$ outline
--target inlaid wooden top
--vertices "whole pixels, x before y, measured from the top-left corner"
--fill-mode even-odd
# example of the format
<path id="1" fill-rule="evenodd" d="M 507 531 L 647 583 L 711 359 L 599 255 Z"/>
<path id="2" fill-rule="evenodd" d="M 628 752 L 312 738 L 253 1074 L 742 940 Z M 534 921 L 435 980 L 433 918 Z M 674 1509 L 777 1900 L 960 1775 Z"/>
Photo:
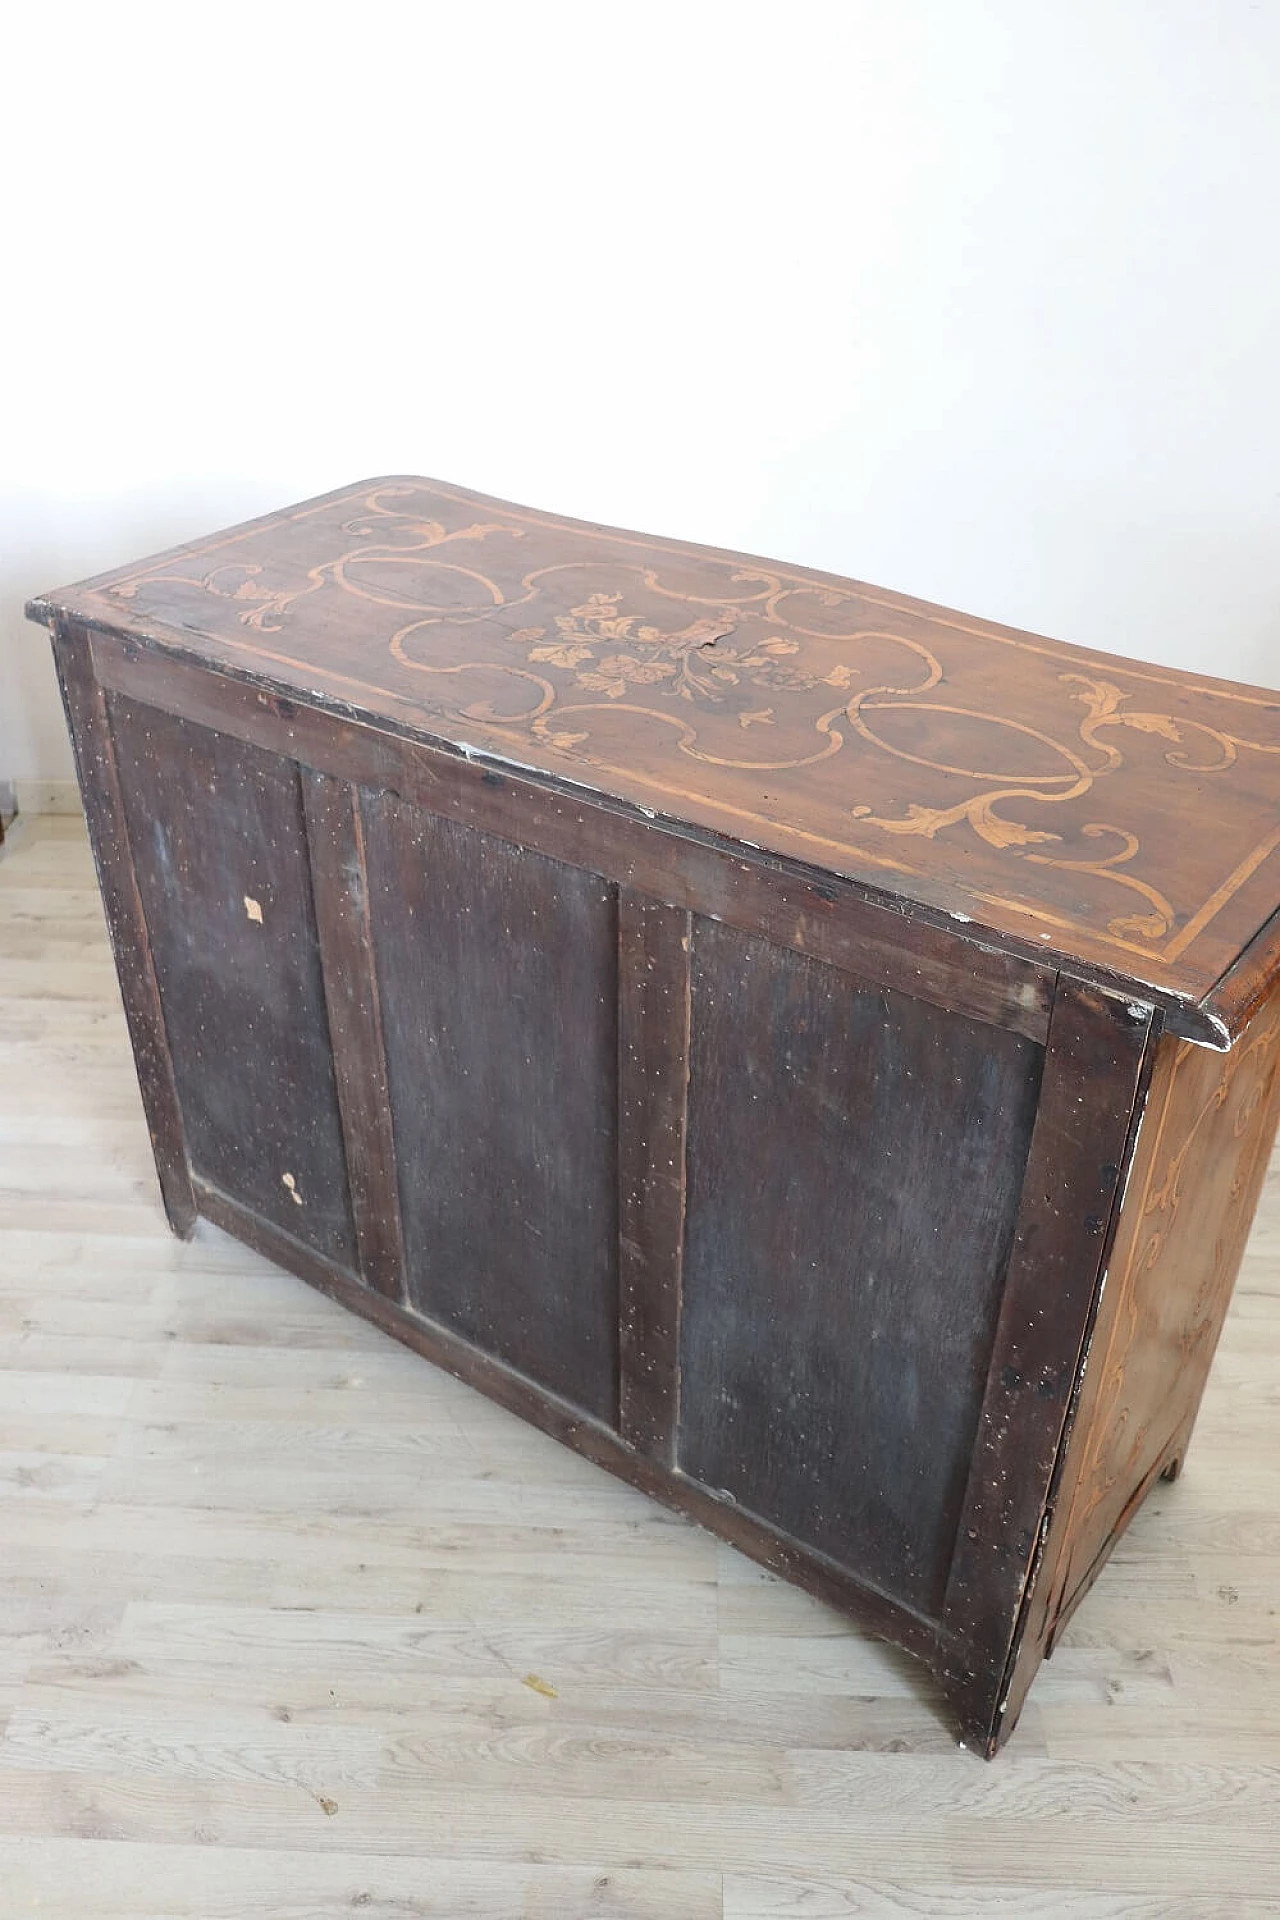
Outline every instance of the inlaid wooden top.
<path id="1" fill-rule="evenodd" d="M 33 602 L 33 618 L 63 614 L 222 666 L 313 701 L 596 790 L 636 808 L 835 873 L 950 916 L 967 935 L 1042 954 L 1185 1004 L 1188 1030 L 1224 1045 L 1280 966 L 1280 694 L 1137 664 L 996 626 L 868 586 L 797 568 L 557 518 L 420 478 L 366 482 Z"/>

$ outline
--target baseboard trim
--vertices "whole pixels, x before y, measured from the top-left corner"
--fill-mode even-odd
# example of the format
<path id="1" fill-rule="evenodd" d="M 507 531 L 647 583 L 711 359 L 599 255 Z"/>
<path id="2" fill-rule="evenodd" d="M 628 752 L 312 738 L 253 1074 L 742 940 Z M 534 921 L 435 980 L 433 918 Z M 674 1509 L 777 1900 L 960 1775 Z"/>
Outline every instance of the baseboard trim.
<path id="1" fill-rule="evenodd" d="M 6 784 L 12 789 L 16 802 L 16 812 L 20 815 L 46 815 L 73 816 L 82 813 L 82 803 L 79 787 L 75 780 L 19 779 Z"/>

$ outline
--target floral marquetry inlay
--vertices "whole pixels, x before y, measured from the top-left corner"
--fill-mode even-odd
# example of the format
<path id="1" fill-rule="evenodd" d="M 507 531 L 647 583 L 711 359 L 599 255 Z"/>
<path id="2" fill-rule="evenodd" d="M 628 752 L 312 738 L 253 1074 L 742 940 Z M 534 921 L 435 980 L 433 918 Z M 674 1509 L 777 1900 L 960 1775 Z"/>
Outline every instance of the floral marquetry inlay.
<path id="1" fill-rule="evenodd" d="M 1276 909 L 1280 888 L 1280 698 L 1016 634 L 864 586 L 777 565 L 556 519 L 420 480 L 373 482 L 90 584 L 67 607 L 459 746 L 536 768 L 720 835 L 864 881 L 1026 944 L 1033 942 L 1199 1000 Z"/>

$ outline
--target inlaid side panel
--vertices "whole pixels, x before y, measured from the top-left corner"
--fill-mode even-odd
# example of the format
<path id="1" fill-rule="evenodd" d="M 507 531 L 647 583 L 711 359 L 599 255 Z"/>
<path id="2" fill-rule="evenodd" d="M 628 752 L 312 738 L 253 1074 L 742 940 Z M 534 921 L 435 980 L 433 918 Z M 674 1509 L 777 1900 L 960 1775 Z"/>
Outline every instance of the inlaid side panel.
<path id="1" fill-rule="evenodd" d="M 342 1134 L 330 1049 L 297 770 L 288 760 L 113 694 L 109 706 L 129 835 L 148 925 L 192 1172 L 346 1269 L 354 1267 L 355 1249 Z"/>
<path id="2" fill-rule="evenodd" d="M 1079 1598 L 1158 1470 L 1185 1451 L 1260 1195 L 1280 1112 L 1280 993 L 1273 993 L 1226 1058 L 1169 1037 L 1163 1044 L 1149 1098 L 1128 1200 L 1116 1240 L 1097 1330 L 1091 1350 L 1062 1496 L 1061 1550 L 1039 1598 L 1052 1623 Z"/>
<path id="3" fill-rule="evenodd" d="M 683 1470 L 924 1614 L 939 1610 L 979 1412 L 1034 1116 L 1043 1051 L 1031 1041 L 857 982 L 831 969 L 704 920 L 695 920 L 692 940 L 687 1233 L 684 1258 L 679 1459 Z"/>
<path id="4" fill-rule="evenodd" d="M 364 794 L 362 802 L 370 902 L 395 1135 L 410 1302 L 418 1309 L 598 1418 L 615 1421 L 618 1400 L 617 931 L 615 897 L 604 880 L 385 797 Z"/>

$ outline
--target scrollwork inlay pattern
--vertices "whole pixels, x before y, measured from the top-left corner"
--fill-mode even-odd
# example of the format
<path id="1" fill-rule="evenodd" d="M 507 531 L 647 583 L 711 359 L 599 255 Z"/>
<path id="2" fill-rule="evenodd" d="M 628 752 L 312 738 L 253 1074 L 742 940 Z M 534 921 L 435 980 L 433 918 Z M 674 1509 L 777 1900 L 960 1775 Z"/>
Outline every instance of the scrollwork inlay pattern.
<path id="1" fill-rule="evenodd" d="M 1121 1269 L 1107 1284 L 1116 1288 L 1117 1306 L 1100 1368 L 1097 1402 L 1089 1424 L 1094 1438 L 1073 1498 L 1072 1537 L 1140 1483 L 1145 1466 L 1158 1461 L 1170 1438 L 1169 1421 L 1181 1417 L 1180 1401 L 1172 1414 L 1146 1378 L 1136 1389 L 1131 1379 L 1136 1364 L 1158 1358 L 1181 1378 L 1205 1372 L 1223 1320 L 1273 1132 L 1275 1090 L 1280 1068 L 1280 1006 L 1274 999 L 1243 1042 L 1223 1060 L 1180 1042 L 1152 1123 L 1156 1139 Z M 1206 1208 L 1204 1181 L 1219 1173 L 1226 1214 L 1212 1244 L 1197 1236 L 1196 1207 Z"/>
<path id="2" fill-rule="evenodd" d="M 198 556 L 114 581 L 109 593 L 126 601 L 170 585 L 227 603 L 240 627 L 266 641 L 295 629 L 305 603 L 345 594 L 386 614 L 383 643 L 402 679 L 430 688 L 430 707 L 461 726 L 472 720 L 533 740 L 563 760 L 600 766 L 607 745 L 617 760 L 620 726 L 653 730 L 680 759 L 742 775 L 775 776 L 839 759 L 846 835 L 890 868 L 922 841 L 955 846 L 960 872 L 965 841 L 991 850 L 1012 869 L 1048 869 L 1094 892 L 1107 938 L 1128 949 L 1158 956 L 1204 904 L 1176 901 L 1167 868 L 1152 869 L 1140 830 L 1109 808 L 1108 791 L 1136 748 L 1162 753 L 1172 806 L 1193 805 L 1205 782 L 1280 751 L 1280 726 L 1272 739 L 1154 705 L 1102 673 L 1041 669 L 1055 684 L 1052 725 L 997 711 L 994 687 L 968 693 L 929 620 L 878 622 L 858 591 L 719 556 L 668 556 L 623 535 L 611 546 L 599 530 L 566 528 L 558 559 L 535 515 L 461 511 L 448 491 L 408 484 L 375 486 L 338 520 L 339 552 L 291 573 L 274 559 Z M 882 772 L 890 761 L 909 768 L 917 798 Z"/>

